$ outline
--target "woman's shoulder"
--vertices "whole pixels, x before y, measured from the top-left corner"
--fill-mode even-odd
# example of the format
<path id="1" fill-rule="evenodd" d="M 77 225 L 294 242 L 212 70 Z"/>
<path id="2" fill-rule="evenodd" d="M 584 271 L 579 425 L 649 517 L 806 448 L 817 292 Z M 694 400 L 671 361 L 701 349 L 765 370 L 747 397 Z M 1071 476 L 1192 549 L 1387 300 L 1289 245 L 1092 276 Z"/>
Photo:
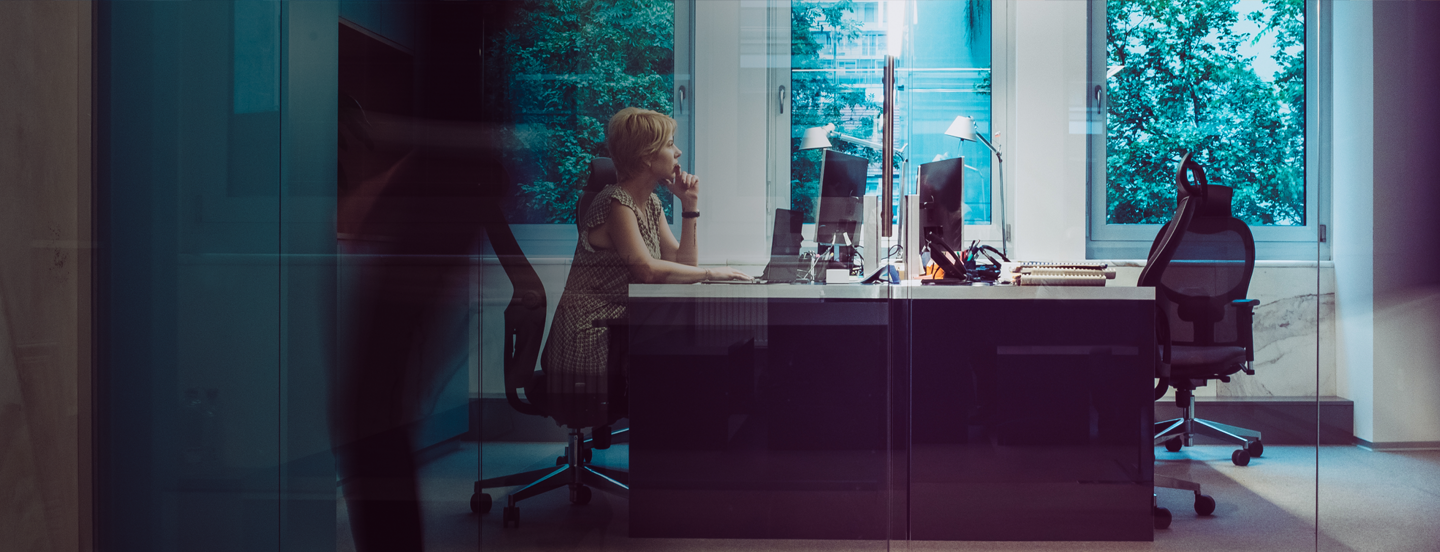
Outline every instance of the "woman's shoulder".
<path id="1" fill-rule="evenodd" d="M 610 185 L 603 188 L 594 196 L 582 218 L 582 226 L 589 227 L 603 223 L 608 217 L 615 201 L 633 209 L 634 207 L 629 196 L 619 187 L 615 185 Z"/>
<path id="2" fill-rule="evenodd" d="M 605 187 L 596 195 L 595 204 L 599 204 L 601 209 L 608 211 L 611 207 L 610 200 L 617 201 L 627 206 L 633 206 L 633 202 L 629 195 L 621 188 L 617 185 L 612 184 Z"/>

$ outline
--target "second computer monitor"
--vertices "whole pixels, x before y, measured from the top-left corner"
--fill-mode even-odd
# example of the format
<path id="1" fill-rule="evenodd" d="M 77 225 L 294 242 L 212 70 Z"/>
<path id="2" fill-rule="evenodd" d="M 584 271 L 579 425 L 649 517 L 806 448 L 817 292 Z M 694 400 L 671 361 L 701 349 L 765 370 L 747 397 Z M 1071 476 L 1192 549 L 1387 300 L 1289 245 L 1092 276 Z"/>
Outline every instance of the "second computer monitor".
<path id="1" fill-rule="evenodd" d="M 920 206 L 920 238 L 927 241 L 931 237 L 939 237 L 947 244 L 957 250 L 964 247 L 962 236 L 964 222 L 963 209 L 963 173 L 964 165 L 962 157 L 923 164 L 919 166 L 918 191 Z"/>
<path id="2" fill-rule="evenodd" d="M 816 239 L 818 252 L 822 254 L 832 248 L 836 251 L 835 261 L 848 266 L 853 260 L 854 244 L 859 242 L 858 230 L 863 217 L 863 198 L 865 190 L 865 180 L 869 162 L 864 158 L 827 149 L 824 153 L 821 175 L 819 206 L 817 216 Z"/>

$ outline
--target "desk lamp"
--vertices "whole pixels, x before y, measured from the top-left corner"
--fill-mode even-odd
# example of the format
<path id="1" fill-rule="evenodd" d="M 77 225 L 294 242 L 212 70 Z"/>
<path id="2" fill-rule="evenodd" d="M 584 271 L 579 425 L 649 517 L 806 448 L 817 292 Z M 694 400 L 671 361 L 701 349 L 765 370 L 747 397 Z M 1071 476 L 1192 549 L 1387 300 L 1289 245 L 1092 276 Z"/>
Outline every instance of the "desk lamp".
<path id="1" fill-rule="evenodd" d="M 956 137 L 963 141 L 977 141 L 984 144 L 994 155 L 999 164 L 1000 196 L 1000 210 L 1002 222 L 1004 214 L 1004 196 L 1005 192 L 1004 183 L 1003 157 L 1001 152 L 996 148 L 983 135 L 976 131 L 976 125 L 971 117 L 961 115 L 957 116 L 945 132 L 946 135 Z M 1008 233 L 1002 223 L 1002 255 L 1008 255 Z"/>

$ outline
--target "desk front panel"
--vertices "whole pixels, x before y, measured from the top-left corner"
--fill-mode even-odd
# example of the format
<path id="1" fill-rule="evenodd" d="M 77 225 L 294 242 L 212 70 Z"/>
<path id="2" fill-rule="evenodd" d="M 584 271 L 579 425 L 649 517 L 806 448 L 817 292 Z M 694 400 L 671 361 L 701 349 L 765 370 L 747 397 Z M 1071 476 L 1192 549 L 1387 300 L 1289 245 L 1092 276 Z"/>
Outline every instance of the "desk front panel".
<path id="1" fill-rule="evenodd" d="M 638 537 L 857 539 L 884 540 L 890 521 L 886 513 L 891 486 L 887 470 L 887 348 L 890 302 L 876 299 L 763 298 L 633 298 L 630 308 L 631 348 L 631 535 Z"/>
<path id="2" fill-rule="evenodd" d="M 631 306 L 631 535 L 641 537 L 974 540 L 1150 540 L 1153 454 L 1150 434 L 1154 356 L 1153 297 L 1149 290 L 1097 288 L 1087 290 L 840 288 L 723 288 L 709 295 L 703 286 L 635 286 Z"/>
<path id="3" fill-rule="evenodd" d="M 1070 299 L 1006 300 L 925 299 L 908 302 L 907 330 L 910 337 L 910 477 L 908 487 L 910 538 L 922 540 L 1152 540 L 1151 518 L 1153 467 L 1152 431 L 1154 350 L 1153 301 Z"/>

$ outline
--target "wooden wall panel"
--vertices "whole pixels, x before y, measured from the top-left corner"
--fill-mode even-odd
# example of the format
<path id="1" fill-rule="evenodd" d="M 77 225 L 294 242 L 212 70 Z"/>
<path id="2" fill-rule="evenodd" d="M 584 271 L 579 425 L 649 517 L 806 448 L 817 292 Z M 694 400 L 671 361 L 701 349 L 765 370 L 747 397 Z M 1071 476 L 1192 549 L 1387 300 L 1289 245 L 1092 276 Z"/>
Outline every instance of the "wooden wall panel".
<path id="1" fill-rule="evenodd" d="M 91 262 L 91 3 L 53 1 L 0 1 L 0 533 L 5 549 L 52 551 L 91 549 L 89 454 Z"/>

